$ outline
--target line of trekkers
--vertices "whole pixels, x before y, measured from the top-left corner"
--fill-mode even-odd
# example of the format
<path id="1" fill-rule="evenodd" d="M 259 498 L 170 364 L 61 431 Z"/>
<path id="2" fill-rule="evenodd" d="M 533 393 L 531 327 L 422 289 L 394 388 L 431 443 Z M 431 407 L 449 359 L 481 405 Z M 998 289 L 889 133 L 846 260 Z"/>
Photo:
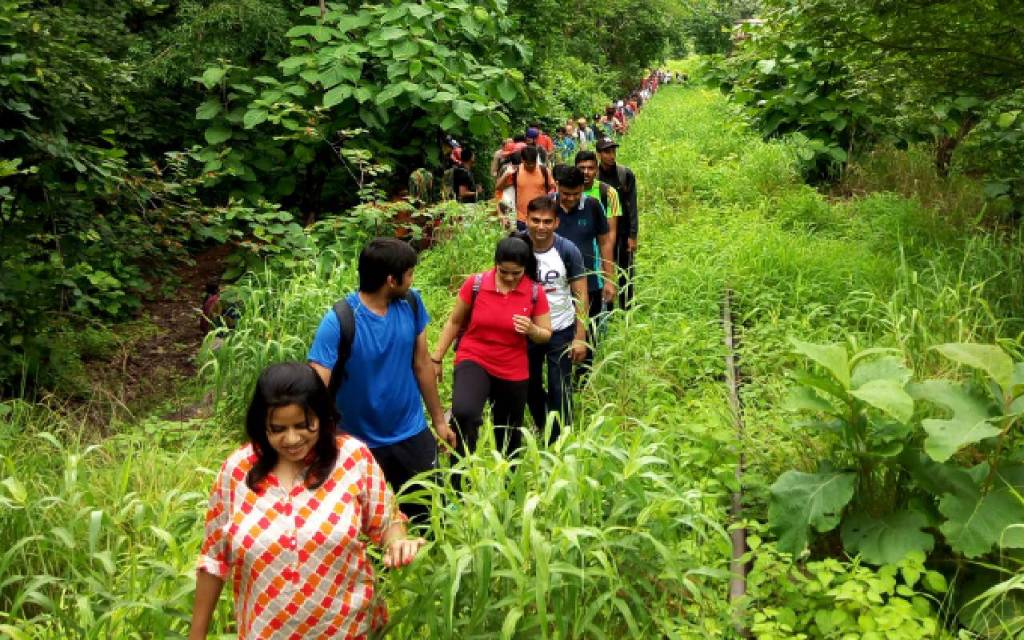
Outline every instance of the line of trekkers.
<path id="1" fill-rule="evenodd" d="M 439 450 L 468 454 L 477 447 L 486 404 L 490 406 L 496 446 L 509 457 L 519 448 L 527 406 L 536 429 L 551 445 L 573 421 L 573 389 L 587 370 L 602 316 L 614 307 L 629 308 L 632 303 L 633 257 L 637 249 L 638 216 L 636 176 L 616 161 L 617 137 L 666 76 L 655 72 L 630 99 L 610 108 L 593 130 L 582 120 L 565 125 L 552 140 L 532 124 L 521 142 L 510 140 L 493 156 L 499 211 L 511 233 L 496 245 L 492 269 L 467 277 L 432 349 L 424 331 L 431 319 L 412 281 L 418 256 L 408 242 L 380 237 L 363 248 L 358 261 L 359 287 L 325 312 L 304 363 L 273 364 L 260 375 L 245 422 L 249 442 L 224 462 L 212 491 L 197 574 L 197 586 L 190 638 L 205 638 L 224 581 L 233 580 L 238 638 L 363 638 L 386 622 L 386 604 L 376 597 L 364 537 L 382 547 L 385 567 L 409 564 L 426 541 L 407 536 L 406 522 L 427 523 L 428 507 L 407 501 L 398 507 L 394 496 L 437 467 Z M 471 177 L 475 155 L 464 147 L 456 157 L 453 185 L 461 200 L 480 195 Z M 444 360 L 454 344 L 451 413 L 445 413 L 438 392 Z"/>

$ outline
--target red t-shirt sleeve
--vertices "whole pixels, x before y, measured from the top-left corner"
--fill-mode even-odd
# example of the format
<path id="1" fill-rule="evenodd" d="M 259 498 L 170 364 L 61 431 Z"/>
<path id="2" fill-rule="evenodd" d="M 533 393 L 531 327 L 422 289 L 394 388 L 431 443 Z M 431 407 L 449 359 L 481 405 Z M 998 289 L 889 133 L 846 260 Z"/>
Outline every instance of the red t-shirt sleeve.
<path id="1" fill-rule="evenodd" d="M 537 300 L 534 306 L 533 317 L 541 316 L 550 312 L 550 309 L 546 294 L 543 286 L 538 286 L 538 295 Z"/>
<path id="2" fill-rule="evenodd" d="M 459 293 L 459 298 L 463 300 L 466 304 L 471 304 L 472 300 L 473 282 L 476 275 L 472 275 L 468 277 L 460 288 Z"/>

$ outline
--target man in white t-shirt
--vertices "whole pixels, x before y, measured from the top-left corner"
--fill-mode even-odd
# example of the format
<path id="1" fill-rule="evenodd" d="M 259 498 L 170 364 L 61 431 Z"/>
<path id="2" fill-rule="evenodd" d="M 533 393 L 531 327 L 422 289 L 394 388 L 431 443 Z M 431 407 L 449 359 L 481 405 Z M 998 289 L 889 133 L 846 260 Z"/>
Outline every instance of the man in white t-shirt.
<path id="1" fill-rule="evenodd" d="M 528 405 L 535 424 L 540 430 L 545 428 L 548 413 L 554 411 L 559 415 L 552 425 L 548 443 L 552 443 L 559 437 L 561 425 L 572 425 L 572 364 L 582 362 L 587 353 L 585 320 L 588 308 L 587 276 L 582 254 L 574 243 L 556 234 L 559 222 L 555 200 L 547 196 L 539 196 L 528 203 L 526 220 L 527 234 L 538 263 L 538 281 L 544 288 L 550 307 L 552 334 L 551 340 L 544 344 L 529 344 L 529 357 L 530 374 L 528 396 Z"/>

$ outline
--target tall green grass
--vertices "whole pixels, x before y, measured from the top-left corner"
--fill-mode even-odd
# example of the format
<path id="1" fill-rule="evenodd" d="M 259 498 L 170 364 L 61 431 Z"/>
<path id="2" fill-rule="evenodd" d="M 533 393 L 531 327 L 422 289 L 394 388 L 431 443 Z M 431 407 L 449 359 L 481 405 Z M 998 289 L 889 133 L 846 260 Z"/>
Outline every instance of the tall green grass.
<path id="1" fill-rule="evenodd" d="M 1024 256 L 1020 237 L 968 231 L 954 217 L 940 216 L 914 199 L 886 193 L 837 202 L 800 183 L 793 150 L 784 143 L 764 143 L 726 109 L 721 96 L 691 88 L 667 87 L 638 116 L 619 153 L 637 174 L 641 192 L 641 227 L 636 306 L 612 313 L 588 382 L 579 394 L 579 421 L 554 448 L 544 448 L 533 437 L 515 462 L 501 457 L 487 441 L 473 457 L 445 462 L 443 471 L 412 497 L 433 504 L 429 546 L 412 567 L 380 575 L 391 609 L 390 638 L 476 638 L 729 637 L 733 622 L 726 598 L 728 557 L 728 496 L 736 487 L 733 472 L 741 447 L 747 454 L 747 517 L 763 517 L 763 489 L 782 468 L 814 466 L 823 444 L 791 429 L 782 405 L 788 383 L 785 372 L 796 364 L 786 337 L 897 347 L 921 374 L 942 372 L 924 347 L 943 341 L 1000 340 L 1017 350 L 1024 319 L 1020 295 Z M 242 437 L 241 417 L 257 374 L 270 362 L 304 358 L 318 322 L 331 304 L 355 286 L 355 247 L 340 241 L 298 269 L 257 273 L 237 288 L 242 314 L 235 328 L 204 347 L 200 386 L 214 397 L 214 417 L 182 424 L 153 420 L 112 428 L 121 434 L 92 445 L 79 437 L 80 427 L 25 403 L 0 403 L 0 634 L 20 638 L 181 638 L 186 631 L 207 492 L 213 471 Z M 484 212 L 454 210 L 444 234 L 452 239 L 424 255 L 414 277 L 433 319 L 428 333 L 433 341 L 466 274 L 488 268 L 499 231 Z M 737 292 L 748 441 L 737 443 L 725 397 L 719 303 L 727 287 Z M 218 633 L 231 634 L 233 614 L 226 595 L 213 622 Z M 451 476 L 461 476 L 464 492 L 452 490 Z M 449 374 L 441 398 L 450 399 Z"/>

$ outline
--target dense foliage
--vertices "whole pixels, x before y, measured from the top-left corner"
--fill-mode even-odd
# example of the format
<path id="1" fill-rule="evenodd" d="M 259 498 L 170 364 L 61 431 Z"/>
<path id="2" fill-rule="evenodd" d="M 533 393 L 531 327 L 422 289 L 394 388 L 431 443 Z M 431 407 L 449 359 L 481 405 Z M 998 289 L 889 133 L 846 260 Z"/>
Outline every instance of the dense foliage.
<path id="1" fill-rule="evenodd" d="M 986 193 L 1005 208 L 1020 208 L 1022 136 L 1024 123 L 1019 117 L 1024 79 L 1024 52 L 1018 30 L 1011 26 L 1024 20 L 1020 3 L 1005 1 L 978 5 L 972 2 L 914 3 L 864 2 L 832 0 L 768 1 L 763 26 L 748 28 L 750 37 L 716 77 L 740 103 L 751 108 L 760 129 L 767 136 L 799 132 L 808 138 L 806 158 L 812 177 L 835 177 L 851 153 L 881 141 L 900 145 L 923 144 L 930 146 L 937 171 L 944 176 L 951 171 L 983 173 L 987 179 Z"/>
<path id="2" fill-rule="evenodd" d="M 635 122 L 621 152 L 645 185 L 637 309 L 611 318 L 591 379 L 582 392 L 579 426 L 551 450 L 531 440 L 516 466 L 489 448 L 446 467 L 469 487 L 458 499 L 443 479 L 419 494 L 433 505 L 432 545 L 412 567 L 380 577 L 392 610 L 392 636 L 570 637 L 661 636 L 684 638 L 730 637 L 735 613 L 726 597 L 728 498 L 740 449 L 748 456 L 743 485 L 752 569 L 738 616 L 760 638 L 949 638 L 960 625 L 963 638 L 1014 638 L 1024 623 L 1012 592 L 1021 562 L 1011 544 L 1020 531 L 999 517 L 963 518 L 972 491 L 1008 512 L 1020 511 L 1020 496 L 997 482 L 1012 473 L 1011 453 L 1019 448 L 1019 423 L 997 419 L 998 390 L 985 380 L 1007 381 L 1007 364 L 1019 358 L 1019 344 L 1000 341 L 1013 357 L 989 347 L 927 347 L 953 343 L 989 343 L 1021 333 L 1021 238 L 998 238 L 957 226 L 913 201 L 885 194 L 834 203 L 800 182 L 798 144 L 761 141 L 741 120 L 723 116 L 724 100 L 708 91 L 665 89 Z M 266 363 L 303 356 L 319 316 L 355 278 L 352 250 L 371 226 L 338 228 L 335 243 L 326 232 L 298 265 L 279 260 L 236 287 L 242 317 L 216 350 L 208 340 L 201 385 L 217 400 L 214 417 L 185 423 L 147 420 L 96 446 L 77 442 L 60 418 L 20 401 L 0 403 L 0 520 L 8 579 L 0 593 L 0 632 L 17 637 L 129 637 L 137 628 L 171 638 L 185 629 L 207 490 L 216 467 L 238 440 L 246 389 Z M 840 550 L 859 511 L 825 515 L 844 536 L 809 535 L 815 558 L 793 560 L 793 529 L 768 527 L 776 477 L 794 465 L 801 474 L 852 473 L 858 510 L 879 496 L 905 511 L 918 533 L 908 536 L 856 527 L 860 559 L 844 559 Z M 432 341 L 464 275 L 487 266 L 498 229 L 484 216 L 454 206 L 442 234 L 453 239 L 425 254 L 415 276 L 431 315 Z M 727 286 L 736 291 L 748 440 L 737 443 L 722 387 L 721 295 Z M 888 477 L 907 462 L 895 441 L 936 473 L 916 475 L 889 493 Z M 789 424 L 793 382 L 815 389 L 800 395 L 817 427 Z M 951 433 L 947 423 L 988 412 L 974 438 Z M 231 632 L 231 607 L 225 596 L 214 619 L 218 631 Z M 931 552 L 893 550 L 932 537 Z M 878 474 L 857 475 L 865 457 L 877 465 Z M 952 398 L 956 411 L 944 416 L 938 404 Z M 981 375 L 949 365 L 980 363 Z M 908 398 L 917 409 L 906 423 Z"/>
<path id="3" fill-rule="evenodd" d="M 239 248 L 239 268 L 304 245 L 296 229 L 324 216 L 339 216 L 358 203 L 390 199 L 417 166 L 438 167 L 438 139 L 443 132 L 484 150 L 529 120 L 561 123 L 567 115 L 593 115 L 664 55 L 682 7 L 672 0 L 644 9 L 616 0 L 603 0 L 561 20 L 562 6 L 422 0 L 391 3 L 332 2 L 324 5 L 296 0 L 63 2 L 3 0 L 0 4 L 0 222 L 0 346 L 0 388 L 5 393 L 70 385 L 62 372 L 73 366 L 80 347 L 68 336 L 86 326 L 102 327 L 132 315 L 177 266 L 197 250 L 221 242 Z"/>

